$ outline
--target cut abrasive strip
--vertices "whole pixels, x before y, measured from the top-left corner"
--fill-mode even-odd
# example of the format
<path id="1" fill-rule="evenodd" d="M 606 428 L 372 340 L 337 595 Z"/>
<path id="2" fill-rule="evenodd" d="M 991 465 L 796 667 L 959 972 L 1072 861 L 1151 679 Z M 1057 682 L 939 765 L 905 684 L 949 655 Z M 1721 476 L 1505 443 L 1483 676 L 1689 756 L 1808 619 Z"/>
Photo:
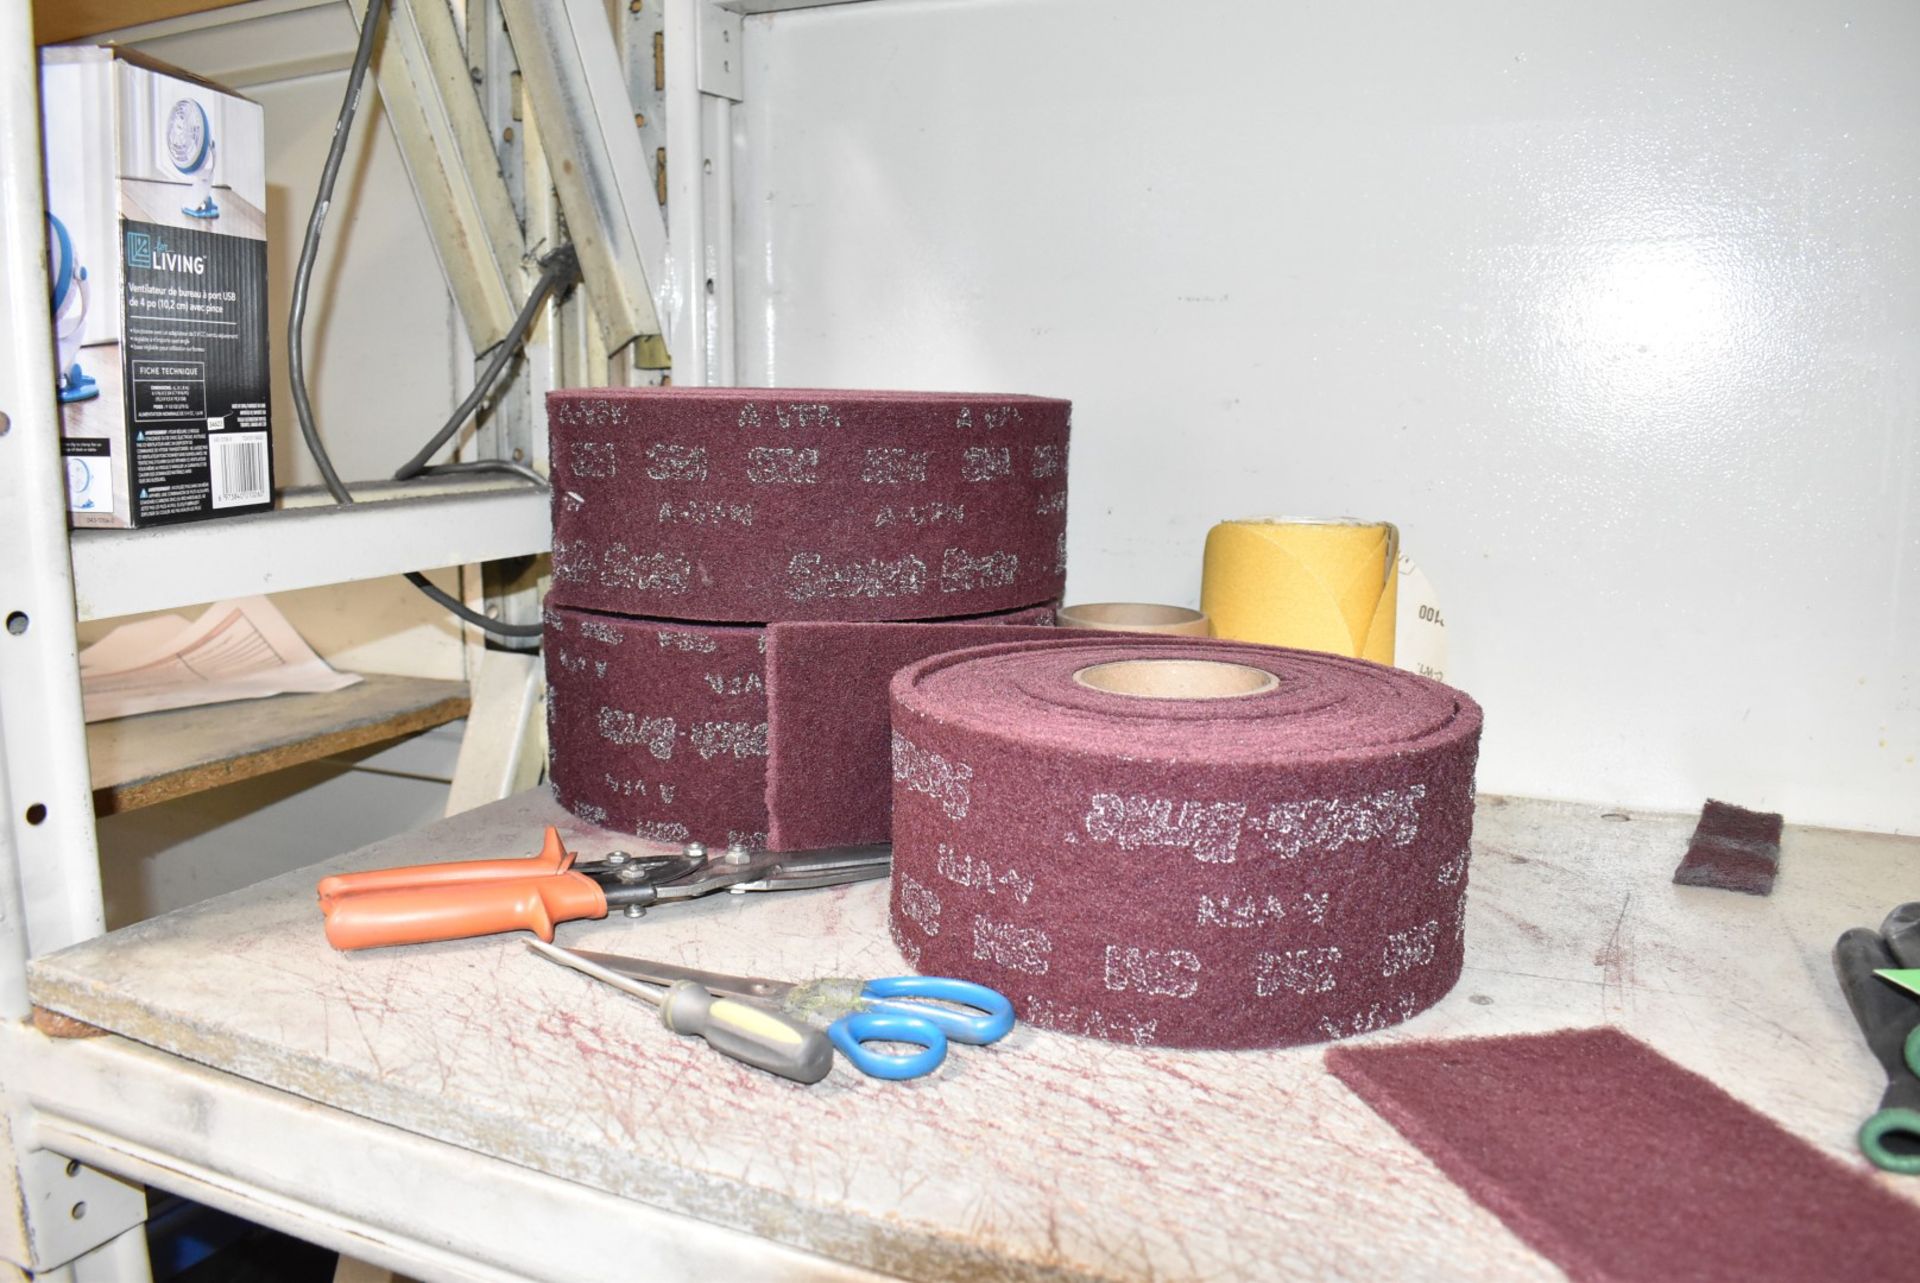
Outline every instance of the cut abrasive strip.
<path id="1" fill-rule="evenodd" d="M 1020 627 L 1020 614 L 998 622 L 905 624 L 800 622 L 772 624 L 768 631 L 766 670 L 769 711 L 767 798 L 770 815 L 769 846 L 776 850 L 796 850 L 891 840 L 892 780 L 890 766 L 890 680 L 900 668 L 932 655 L 998 641 L 1058 638 L 1053 627 Z"/>
<path id="2" fill-rule="evenodd" d="M 1686 852 L 1673 877 L 1675 884 L 1716 888 L 1756 895 L 1771 894 L 1778 868 L 1784 817 L 1778 814 L 1757 812 L 1714 800 L 1707 801 Z"/>
<path id="3" fill-rule="evenodd" d="M 1002 611 L 1056 600 L 1063 586 L 1069 402 L 1045 398 L 952 394 L 674 387 L 553 392 L 548 398 L 553 465 L 553 603 L 632 615 L 723 621 L 932 619 Z"/>
<path id="4" fill-rule="evenodd" d="M 560 804 L 590 823 L 662 842 L 765 843 L 767 824 L 765 801 L 767 710 L 762 664 L 766 630 L 758 626 L 698 624 L 602 615 L 549 605 L 544 615 L 550 786 Z"/>
<path id="5" fill-rule="evenodd" d="M 1203 637 L 1211 635 L 1211 622 L 1204 613 L 1190 608 L 1153 603 L 1129 602 L 1101 602 L 1064 606 L 1056 613 L 1058 627 L 1094 631 L 1112 631 Z"/>
<path id="6" fill-rule="evenodd" d="M 550 786 L 561 805 L 591 823 L 671 844 L 695 839 L 713 845 L 739 840 L 758 847 L 768 844 L 769 709 L 766 664 L 768 629 L 757 625 L 706 624 L 606 615 L 549 605 L 546 614 Z M 828 677 L 840 669 L 867 672 L 872 662 L 857 649 L 835 656 L 830 648 L 822 655 L 821 684 L 787 688 L 807 719 L 833 719 L 849 687 Z M 886 775 L 885 706 L 888 670 L 869 673 L 869 699 L 880 706 L 880 739 L 870 769 L 884 780 Z M 970 624 L 1041 621 L 1051 617 L 1050 606 L 985 617 Z"/>
<path id="7" fill-rule="evenodd" d="M 894 869 L 889 920 L 896 943 L 920 971 L 972 979 L 1008 994 L 1023 1021 L 1115 1041 L 1212 1048 L 1270 1047 L 1337 1038 L 1397 1023 L 1434 1003 L 1452 987 L 1461 968 L 1464 896 L 1481 710 L 1465 694 L 1409 673 L 1325 654 L 1206 640 L 1066 637 L 940 654 L 904 669 L 893 680 Z M 1117 694 L 1076 681 L 1086 670 L 1134 660 L 1216 663 L 1275 682 L 1271 689 L 1214 698 L 1159 699 Z"/>
<path id="8" fill-rule="evenodd" d="M 1613 1028 L 1510 1037 L 1338 1047 L 1325 1053 L 1329 1069 L 1511 1230 L 1577 1280 L 1730 1279 L 1744 1280 L 1911 1279 L 1920 1235 L 1920 1208 L 1785 1130 L 1715 1085 Z"/>

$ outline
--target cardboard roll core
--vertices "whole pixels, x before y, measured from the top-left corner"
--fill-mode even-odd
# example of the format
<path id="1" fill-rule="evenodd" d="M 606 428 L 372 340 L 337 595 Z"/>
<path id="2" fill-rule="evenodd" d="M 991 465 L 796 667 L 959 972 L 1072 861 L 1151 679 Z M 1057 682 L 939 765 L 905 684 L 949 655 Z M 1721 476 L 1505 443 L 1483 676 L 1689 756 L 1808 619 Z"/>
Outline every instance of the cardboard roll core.
<path id="1" fill-rule="evenodd" d="M 1278 677 L 1260 668 L 1222 661 L 1163 659 L 1138 659 L 1110 662 L 1076 670 L 1073 680 L 1084 687 L 1115 694 L 1150 699 L 1219 699 L 1241 697 L 1271 690 L 1279 685 Z"/>
<path id="2" fill-rule="evenodd" d="M 1098 602 L 1065 607 L 1057 612 L 1057 624 L 1062 627 L 1104 631 L 1134 631 L 1205 637 L 1211 633 L 1207 615 L 1195 609 L 1154 603 L 1132 602 Z"/>

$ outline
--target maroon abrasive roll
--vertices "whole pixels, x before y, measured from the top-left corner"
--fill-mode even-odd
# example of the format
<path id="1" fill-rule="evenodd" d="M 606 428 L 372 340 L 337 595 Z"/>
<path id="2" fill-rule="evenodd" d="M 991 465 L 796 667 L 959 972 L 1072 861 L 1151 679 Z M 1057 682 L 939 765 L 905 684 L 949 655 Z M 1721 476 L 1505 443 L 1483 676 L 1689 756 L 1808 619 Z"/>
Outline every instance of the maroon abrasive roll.
<path id="1" fill-rule="evenodd" d="M 1080 638 L 987 646 L 931 657 L 901 671 L 893 680 L 894 868 L 889 920 L 895 941 L 919 970 L 985 982 L 1010 996 L 1021 1018 L 1048 1028 L 1118 1041 L 1198 1048 L 1270 1047 L 1338 1038 L 1403 1021 L 1445 995 L 1459 974 L 1481 709 L 1463 693 L 1406 672 L 1333 655 L 1200 639 L 1132 639 L 1100 645 Z"/>
<path id="2" fill-rule="evenodd" d="M 556 798 L 572 812 L 597 825 L 665 842 L 745 843 L 782 849 L 777 824 L 770 835 L 770 777 L 769 730 L 774 689 L 767 670 L 770 629 L 755 625 L 707 624 L 600 614 L 548 604 L 545 618 L 551 785 Z M 821 645 L 801 646 L 802 664 L 789 667 L 781 701 L 790 726 L 828 727 L 819 746 L 786 755 L 787 783 L 794 786 L 794 773 L 873 775 L 886 787 L 887 684 L 894 670 L 907 660 L 964 643 L 961 639 L 1051 618 L 1051 607 L 1036 607 L 953 625 L 878 625 L 892 641 L 882 648 L 852 625 L 819 625 L 856 631 L 828 633 Z M 854 827 L 833 828 L 831 801 L 823 812 L 801 807 L 796 812 L 810 837 L 826 832 L 853 833 Z M 843 710 L 870 709 L 871 736 L 846 738 Z M 883 807 L 880 832 L 869 837 L 833 836 L 803 846 L 886 840 Z M 932 630 L 924 641 L 900 637 L 923 628 Z"/>
<path id="3" fill-rule="evenodd" d="M 1069 402 L 1050 398 L 894 392 L 672 387 L 557 391 L 548 400 L 552 456 L 553 604 L 629 615 L 719 621 L 932 619 L 1004 611 L 1056 599 L 1063 587 Z"/>
<path id="4" fill-rule="evenodd" d="M 775 850 L 806 850 L 838 845 L 889 841 L 891 832 L 890 681 L 896 671 L 927 656 L 987 643 L 1057 638 L 1060 634 L 1050 626 L 1052 609 L 1040 608 L 966 623 L 774 623 L 768 630 L 766 673 L 769 709 L 767 801 L 770 814 L 769 847 Z"/>
<path id="5" fill-rule="evenodd" d="M 1328 1068 L 1512 1231 L 1577 1280 L 1740 1280 L 1744 1283 L 1796 1283 L 1812 1279 L 1909 1280 L 1916 1277 L 1920 1209 L 1862 1170 L 1834 1159 L 1701 1077 L 1616 1029 L 1598 1028 L 1537 1035 L 1337 1047 L 1326 1053 Z"/>

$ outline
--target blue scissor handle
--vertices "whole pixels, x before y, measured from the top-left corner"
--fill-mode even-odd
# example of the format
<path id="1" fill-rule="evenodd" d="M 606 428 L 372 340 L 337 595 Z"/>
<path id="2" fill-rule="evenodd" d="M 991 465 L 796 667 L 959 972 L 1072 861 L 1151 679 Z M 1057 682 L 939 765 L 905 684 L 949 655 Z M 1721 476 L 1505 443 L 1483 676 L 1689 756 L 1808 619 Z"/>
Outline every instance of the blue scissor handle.
<path id="1" fill-rule="evenodd" d="M 935 1023 L 904 1011 L 867 1009 L 853 1012 L 830 1023 L 827 1036 L 851 1064 L 870 1077 L 893 1080 L 911 1079 L 929 1074 L 945 1059 L 948 1038 Z M 869 1040 L 916 1044 L 920 1050 L 902 1055 L 872 1051 L 865 1045 Z"/>
<path id="2" fill-rule="evenodd" d="M 1001 1039 L 1011 1030 L 1015 1022 L 1013 1006 L 1003 994 L 985 986 L 950 977 L 905 975 L 870 979 L 863 988 L 862 997 L 875 1000 L 910 1000 L 885 1004 L 891 1010 L 911 1015 L 934 1025 L 951 1040 L 972 1045 L 986 1045 Z M 975 1009 L 970 1013 L 934 1004 L 945 1001 Z"/>

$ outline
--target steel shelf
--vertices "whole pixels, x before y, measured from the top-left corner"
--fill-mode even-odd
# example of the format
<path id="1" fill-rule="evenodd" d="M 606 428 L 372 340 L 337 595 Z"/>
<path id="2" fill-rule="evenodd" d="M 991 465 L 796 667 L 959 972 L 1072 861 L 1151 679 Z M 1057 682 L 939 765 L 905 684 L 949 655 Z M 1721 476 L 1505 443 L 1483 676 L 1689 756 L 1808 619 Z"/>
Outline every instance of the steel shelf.
<path id="1" fill-rule="evenodd" d="M 547 494 L 526 484 L 509 483 L 498 488 L 392 498 L 373 492 L 356 505 L 286 507 L 272 513 L 134 530 L 75 530 L 70 541 L 78 617 L 85 621 L 251 595 L 283 592 L 547 552 L 551 541 Z"/>

